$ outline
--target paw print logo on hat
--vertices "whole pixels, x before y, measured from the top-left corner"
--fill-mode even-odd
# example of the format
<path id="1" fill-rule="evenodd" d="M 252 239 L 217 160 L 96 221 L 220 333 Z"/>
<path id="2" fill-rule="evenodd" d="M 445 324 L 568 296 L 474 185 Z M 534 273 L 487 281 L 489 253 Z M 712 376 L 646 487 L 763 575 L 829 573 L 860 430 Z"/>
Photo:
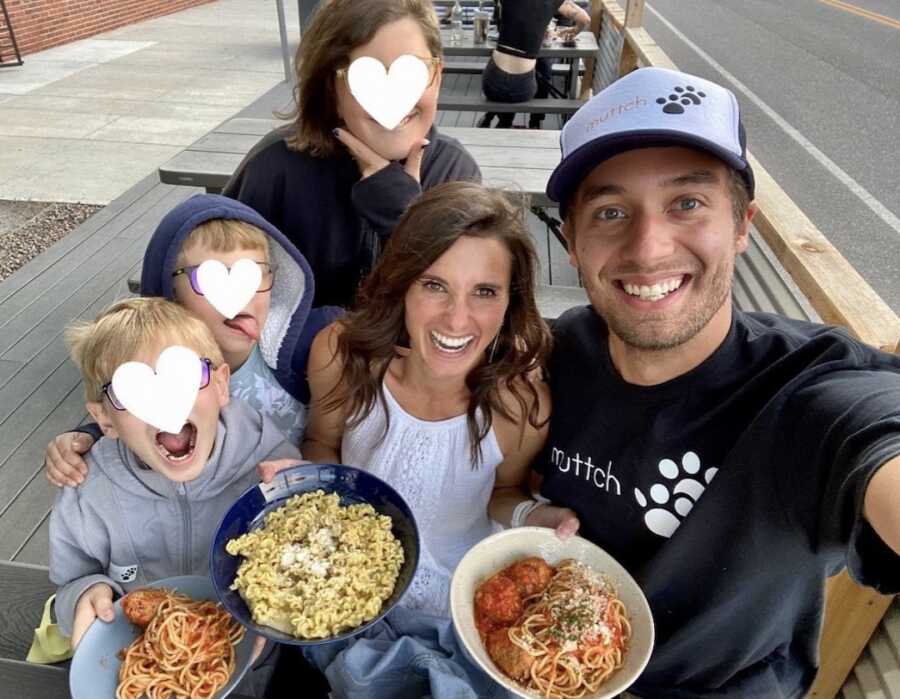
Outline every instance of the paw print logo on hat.
<path id="1" fill-rule="evenodd" d="M 660 97 L 656 99 L 657 103 L 663 105 L 663 112 L 670 114 L 683 114 L 685 111 L 684 106 L 699 105 L 706 96 L 704 92 L 697 90 L 691 85 L 677 86 L 673 88 L 673 92 L 666 97 Z"/>

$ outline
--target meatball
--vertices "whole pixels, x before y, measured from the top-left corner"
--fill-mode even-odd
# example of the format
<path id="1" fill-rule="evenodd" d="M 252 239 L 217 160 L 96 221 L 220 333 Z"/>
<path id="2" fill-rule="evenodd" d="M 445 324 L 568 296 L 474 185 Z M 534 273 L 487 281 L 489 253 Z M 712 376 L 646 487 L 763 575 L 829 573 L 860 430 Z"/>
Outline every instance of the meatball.
<path id="1" fill-rule="evenodd" d="M 475 595 L 475 605 L 484 617 L 500 625 L 508 626 L 513 624 L 523 612 L 523 601 L 514 581 L 498 573 L 479 585 Z"/>
<path id="2" fill-rule="evenodd" d="M 160 605 L 168 595 L 167 591 L 155 589 L 141 589 L 128 593 L 122 600 L 122 608 L 125 615 L 131 623 L 141 627 L 146 627 L 155 615 Z"/>
<path id="3" fill-rule="evenodd" d="M 531 557 L 518 562 L 505 569 L 504 575 L 512 580 L 516 585 L 522 597 L 529 597 L 543 591 L 548 584 L 554 572 L 553 568 L 540 557 Z"/>
<path id="4" fill-rule="evenodd" d="M 530 675 L 530 669 L 535 659 L 524 650 L 514 644 L 509 638 L 508 629 L 498 629 L 488 635 L 486 641 L 486 648 L 489 655 L 496 664 L 505 674 L 514 679 L 521 682 L 527 681 Z"/>

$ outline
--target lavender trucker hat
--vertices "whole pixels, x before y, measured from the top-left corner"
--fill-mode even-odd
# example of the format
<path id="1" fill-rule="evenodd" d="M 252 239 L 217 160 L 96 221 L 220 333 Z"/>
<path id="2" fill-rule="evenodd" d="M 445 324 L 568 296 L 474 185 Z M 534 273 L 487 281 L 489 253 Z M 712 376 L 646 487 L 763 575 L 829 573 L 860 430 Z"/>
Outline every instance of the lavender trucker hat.
<path id="1" fill-rule="evenodd" d="M 563 217 L 570 197 L 592 169 L 607 159 L 626 151 L 644 147 L 681 146 L 700 149 L 717 157 L 736 170 L 744 178 L 751 200 L 754 194 L 754 177 L 746 155 L 746 140 L 737 99 L 728 89 L 702 78 L 663 68 L 647 67 L 632 72 L 616 81 L 585 103 L 564 126 L 561 133 L 562 160 L 549 179 L 547 193 L 551 200 L 559 202 Z"/>

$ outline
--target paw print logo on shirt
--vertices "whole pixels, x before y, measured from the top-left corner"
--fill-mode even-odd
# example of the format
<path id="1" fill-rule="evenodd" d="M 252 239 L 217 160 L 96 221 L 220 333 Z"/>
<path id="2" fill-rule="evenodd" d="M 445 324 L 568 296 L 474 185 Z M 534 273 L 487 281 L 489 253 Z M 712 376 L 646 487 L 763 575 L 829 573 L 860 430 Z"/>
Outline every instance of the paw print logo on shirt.
<path id="1" fill-rule="evenodd" d="M 644 514 L 644 521 L 650 531 L 668 539 L 677 529 L 681 522 L 690 512 L 718 471 L 715 467 L 707 468 L 700 477 L 701 466 L 700 457 L 690 450 L 682 456 L 680 465 L 670 459 L 662 459 L 658 465 L 658 472 L 667 482 L 654 482 L 649 491 L 650 501 L 638 487 L 634 491 L 635 499 L 643 509 L 653 504 Z"/>
<path id="2" fill-rule="evenodd" d="M 111 562 L 109 565 L 107 572 L 110 578 L 117 582 L 124 583 L 128 583 L 133 581 L 137 578 L 138 567 L 136 564 L 132 564 L 123 566 L 117 565 Z"/>

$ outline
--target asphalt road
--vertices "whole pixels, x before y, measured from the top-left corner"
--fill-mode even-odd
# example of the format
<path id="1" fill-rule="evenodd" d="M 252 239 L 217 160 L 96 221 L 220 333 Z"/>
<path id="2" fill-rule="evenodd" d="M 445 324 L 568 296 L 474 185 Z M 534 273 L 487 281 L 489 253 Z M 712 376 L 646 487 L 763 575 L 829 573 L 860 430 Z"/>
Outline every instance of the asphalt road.
<path id="1" fill-rule="evenodd" d="M 785 190 L 896 313 L 900 313 L 900 55 L 900 2 L 893 0 L 783 0 L 653 0 L 645 6 L 644 26 L 680 69 L 723 83 L 736 93 L 743 110 L 749 148 Z"/>

